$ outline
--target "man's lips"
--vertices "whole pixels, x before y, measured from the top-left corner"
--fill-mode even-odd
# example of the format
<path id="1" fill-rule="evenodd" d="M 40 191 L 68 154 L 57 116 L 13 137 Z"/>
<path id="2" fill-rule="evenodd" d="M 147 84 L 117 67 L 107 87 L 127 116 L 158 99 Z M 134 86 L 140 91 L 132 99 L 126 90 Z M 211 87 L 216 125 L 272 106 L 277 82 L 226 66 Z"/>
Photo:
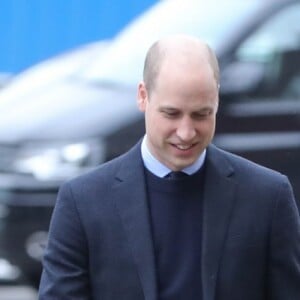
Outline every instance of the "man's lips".
<path id="1" fill-rule="evenodd" d="M 197 144 L 196 143 L 188 144 L 175 144 L 171 143 L 172 146 L 181 151 L 187 151 L 193 148 L 195 148 L 193 147 Z"/>

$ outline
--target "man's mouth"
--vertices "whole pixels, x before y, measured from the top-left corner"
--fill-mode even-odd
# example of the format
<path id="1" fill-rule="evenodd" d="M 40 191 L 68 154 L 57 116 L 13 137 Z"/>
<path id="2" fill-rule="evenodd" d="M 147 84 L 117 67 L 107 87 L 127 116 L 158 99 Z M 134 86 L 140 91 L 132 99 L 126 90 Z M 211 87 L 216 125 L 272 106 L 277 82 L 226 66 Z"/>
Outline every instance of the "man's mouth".
<path id="1" fill-rule="evenodd" d="M 182 145 L 180 144 L 173 144 L 173 146 L 182 151 L 186 151 L 189 150 L 194 147 L 195 144 Z"/>

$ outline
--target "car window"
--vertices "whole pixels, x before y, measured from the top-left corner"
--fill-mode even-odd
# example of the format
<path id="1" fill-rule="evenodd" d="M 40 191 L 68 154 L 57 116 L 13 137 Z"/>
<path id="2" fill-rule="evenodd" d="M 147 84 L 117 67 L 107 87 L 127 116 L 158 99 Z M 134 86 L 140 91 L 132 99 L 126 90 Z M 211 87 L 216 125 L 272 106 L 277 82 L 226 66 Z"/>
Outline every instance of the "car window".
<path id="1" fill-rule="evenodd" d="M 264 66 L 264 80 L 261 87 L 257 89 L 258 93 L 256 96 L 273 97 L 280 99 L 284 97 L 295 97 L 300 99 L 300 9 L 300 2 L 284 8 L 273 16 L 249 37 L 242 44 L 236 52 L 236 57 L 238 61 L 248 63 L 259 64 Z"/>

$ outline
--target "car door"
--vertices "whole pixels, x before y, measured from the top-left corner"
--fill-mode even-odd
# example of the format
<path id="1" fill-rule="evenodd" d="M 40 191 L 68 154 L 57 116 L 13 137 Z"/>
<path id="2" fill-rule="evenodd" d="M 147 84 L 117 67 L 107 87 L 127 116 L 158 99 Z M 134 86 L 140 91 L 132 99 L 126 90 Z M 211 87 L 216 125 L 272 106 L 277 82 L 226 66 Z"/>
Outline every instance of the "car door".
<path id="1" fill-rule="evenodd" d="M 243 41 L 234 51 L 232 62 L 223 70 L 221 78 L 221 96 L 219 116 L 219 121 L 215 143 L 228 150 L 239 154 L 261 164 L 285 173 L 290 179 L 295 190 L 296 198 L 300 199 L 300 20 L 300 3 L 294 2 L 287 5 L 260 25 L 247 37 Z"/>

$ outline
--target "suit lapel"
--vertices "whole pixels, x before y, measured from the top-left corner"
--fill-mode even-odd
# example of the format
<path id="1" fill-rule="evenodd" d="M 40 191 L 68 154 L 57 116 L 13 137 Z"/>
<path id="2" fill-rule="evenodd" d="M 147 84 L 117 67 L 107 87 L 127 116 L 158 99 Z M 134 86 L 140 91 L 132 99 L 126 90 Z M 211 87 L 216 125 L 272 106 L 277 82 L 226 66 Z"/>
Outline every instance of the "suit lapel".
<path id="1" fill-rule="evenodd" d="M 155 267 L 154 251 L 151 230 L 149 213 L 146 196 L 145 178 L 140 151 L 140 143 L 135 148 L 128 153 L 123 160 L 121 167 L 116 177 L 116 181 L 113 187 L 113 197 L 124 226 L 132 251 L 142 285 L 145 297 L 145 300 L 153 300 L 157 299 L 157 293 Z"/>
<path id="2" fill-rule="evenodd" d="M 234 204 L 235 194 L 235 182 L 231 177 L 233 173 L 233 168 L 220 152 L 221 151 L 212 146 L 210 146 L 208 150 L 206 164 L 206 175 L 204 191 L 203 222 L 202 262 L 202 279 L 204 300 L 211 300 L 215 299 L 215 295 L 216 283 L 221 256 L 228 227 L 231 213 Z"/>

